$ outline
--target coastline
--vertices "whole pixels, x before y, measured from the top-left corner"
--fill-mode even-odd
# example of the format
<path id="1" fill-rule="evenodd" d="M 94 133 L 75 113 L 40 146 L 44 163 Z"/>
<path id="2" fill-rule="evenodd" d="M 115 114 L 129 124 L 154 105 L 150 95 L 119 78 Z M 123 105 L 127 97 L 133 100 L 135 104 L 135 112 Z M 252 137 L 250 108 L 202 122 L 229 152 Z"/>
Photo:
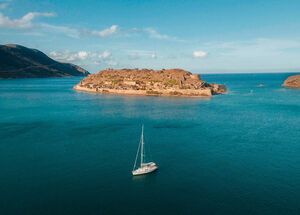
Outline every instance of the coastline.
<path id="1" fill-rule="evenodd" d="M 122 90 L 112 89 L 98 90 L 95 88 L 89 88 L 80 86 L 80 84 L 78 84 L 73 87 L 74 90 L 82 92 L 87 92 L 99 94 L 115 95 L 132 96 L 147 96 L 166 97 L 174 97 L 193 98 L 208 98 L 208 99 L 212 98 L 213 95 L 210 90 L 205 89 L 205 90 L 202 91 L 206 91 L 207 94 L 189 95 L 180 95 L 166 94 L 168 93 L 162 94 L 150 94 L 145 90 Z M 165 91 L 169 93 L 171 92 L 175 92 L 171 90 Z"/>

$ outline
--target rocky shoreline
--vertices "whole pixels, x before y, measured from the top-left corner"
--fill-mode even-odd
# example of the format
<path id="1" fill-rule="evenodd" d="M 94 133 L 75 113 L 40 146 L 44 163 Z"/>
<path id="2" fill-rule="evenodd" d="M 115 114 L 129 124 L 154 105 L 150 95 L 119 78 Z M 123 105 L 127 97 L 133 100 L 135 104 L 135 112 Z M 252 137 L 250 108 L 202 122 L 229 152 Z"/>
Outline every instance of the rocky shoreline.
<path id="1" fill-rule="evenodd" d="M 300 75 L 294 75 L 289 77 L 284 81 L 283 86 L 291 88 L 300 88 Z"/>
<path id="2" fill-rule="evenodd" d="M 226 93 L 227 90 L 225 85 L 217 84 L 211 84 L 201 80 L 199 75 L 180 69 L 165 69 L 161 70 L 139 69 L 121 69 L 117 70 L 111 69 L 106 69 L 95 74 L 91 74 L 74 87 L 75 90 L 88 92 L 109 94 L 128 95 L 158 96 L 196 97 L 210 97 L 213 95 Z"/>

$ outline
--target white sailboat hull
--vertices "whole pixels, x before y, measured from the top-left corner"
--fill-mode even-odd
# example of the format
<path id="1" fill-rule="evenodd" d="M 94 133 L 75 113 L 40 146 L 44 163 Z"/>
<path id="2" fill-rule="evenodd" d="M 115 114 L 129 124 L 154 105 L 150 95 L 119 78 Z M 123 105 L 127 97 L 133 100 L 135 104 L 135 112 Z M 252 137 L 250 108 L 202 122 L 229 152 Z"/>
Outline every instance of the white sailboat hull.
<path id="1" fill-rule="evenodd" d="M 145 158 L 144 149 L 144 137 L 143 133 L 144 129 L 144 126 L 142 126 L 142 132 L 139 146 L 137 152 L 135 161 L 132 173 L 133 175 L 134 176 L 147 174 L 152 172 L 158 169 L 158 166 L 153 162 L 145 163 L 144 156 Z M 140 167 L 136 169 L 135 170 L 138 157 L 140 151 Z"/>
<path id="2" fill-rule="evenodd" d="M 147 174 L 153 172 L 158 169 L 158 167 L 154 162 L 150 162 L 150 163 L 141 164 L 143 165 L 141 167 L 137 169 L 132 171 L 133 176 L 142 175 Z"/>

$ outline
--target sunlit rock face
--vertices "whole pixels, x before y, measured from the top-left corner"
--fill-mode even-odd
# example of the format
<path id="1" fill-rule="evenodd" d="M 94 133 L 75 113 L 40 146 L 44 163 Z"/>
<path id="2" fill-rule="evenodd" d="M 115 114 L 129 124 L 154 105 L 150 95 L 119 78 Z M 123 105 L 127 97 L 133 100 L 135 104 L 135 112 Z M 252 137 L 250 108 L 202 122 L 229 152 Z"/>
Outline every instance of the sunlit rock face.
<path id="1" fill-rule="evenodd" d="M 291 76 L 286 79 L 283 84 L 283 86 L 293 88 L 300 88 L 300 75 L 293 75 L 295 76 Z"/>

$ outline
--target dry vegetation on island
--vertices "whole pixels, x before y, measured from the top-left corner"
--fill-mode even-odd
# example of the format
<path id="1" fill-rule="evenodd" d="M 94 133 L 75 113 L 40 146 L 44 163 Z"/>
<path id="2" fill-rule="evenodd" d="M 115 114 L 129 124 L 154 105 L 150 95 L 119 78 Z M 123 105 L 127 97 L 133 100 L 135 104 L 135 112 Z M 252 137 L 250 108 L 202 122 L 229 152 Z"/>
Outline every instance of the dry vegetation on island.
<path id="1" fill-rule="evenodd" d="M 91 74 L 74 87 L 76 90 L 100 93 L 121 94 L 130 95 L 175 96 L 198 97 L 210 97 L 215 94 L 221 94 L 226 92 L 226 88 L 224 85 L 216 84 L 210 84 L 200 79 L 199 75 L 180 69 L 164 69 L 160 70 L 144 69 L 106 69 L 95 74 Z"/>

